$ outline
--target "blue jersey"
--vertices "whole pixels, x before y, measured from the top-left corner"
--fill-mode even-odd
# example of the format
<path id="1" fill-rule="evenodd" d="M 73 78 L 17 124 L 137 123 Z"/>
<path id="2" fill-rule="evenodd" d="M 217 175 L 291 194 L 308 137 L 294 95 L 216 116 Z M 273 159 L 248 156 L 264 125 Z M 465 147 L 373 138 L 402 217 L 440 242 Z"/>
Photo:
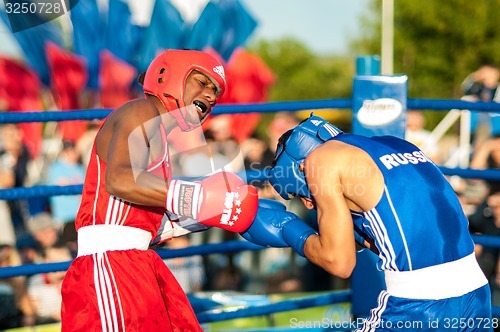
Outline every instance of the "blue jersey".
<path id="1" fill-rule="evenodd" d="M 385 186 L 384 192 L 378 204 L 370 211 L 361 213 L 352 212 L 355 229 L 374 240 L 375 244 L 379 251 L 379 260 L 377 265 L 380 270 L 399 271 L 410 271 L 458 260 L 473 253 L 473 243 L 468 228 L 468 220 L 453 189 L 437 166 L 416 146 L 404 140 L 388 136 L 374 137 L 370 138 L 352 134 L 343 134 L 332 138 L 363 149 L 374 161 L 384 176 Z"/>
<path id="2" fill-rule="evenodd" d="M 488 284 L 462 296 L 438 300 L 424 300 L 408 299 L 391 296 L 387 291 L 382 291 L 378 298 L 379 306 L 371 311 L 371 316 L 360 322 L 364 324 L 358 328 L 357 332 L 392 331 L 463 331 L 491 331 L 498 326 L 498 318 L 491 318 L 491 297 Z"/>

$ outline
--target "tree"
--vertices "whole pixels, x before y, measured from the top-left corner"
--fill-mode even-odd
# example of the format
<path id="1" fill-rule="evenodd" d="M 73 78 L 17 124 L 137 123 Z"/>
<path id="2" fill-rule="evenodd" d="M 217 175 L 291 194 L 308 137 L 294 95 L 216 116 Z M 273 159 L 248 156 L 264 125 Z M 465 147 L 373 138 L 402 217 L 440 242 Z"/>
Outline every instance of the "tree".
<path id="1" fill-rule="evenodd" d="M 496 20 L 500 13 L 500 0 L 478 0 L 474 1 L 462 0 L 426 0 L 425 2 L 402 0 L 394 2 L 394 72 L 407 74 L 409 78 L 409 95 L 415 98 L 458 98 L 462 95 L 461 84 L 467 75 L 478 68 L 482 63 L 489 62 L 500 64 L 500 27 Z M 360 54 L 380 54 L 381 26 L 381 0 L 371 0 L 369 15 L 363 19 L 363 36 L 352 43 L 353 47 Z"/>
<path id="2" fill-rule="evenodd" d="M 278 101 L 303 100 L 325 99 L 332 98 L 345 98 L 350 97 L 352 77 L 354 71 L 349 59 L 327 58 L 322 58 L 315 55 L 301 43 L 291 38 L 286 38 L 272 41 L 266 40 L 260 40 L 252 47 L 252 51 L 256 52 L 276 75 L 278 79 L 271 92 L 271 100 Z"/>
<path id="3" fill-rule="evenodd" d="M 269 101 L 289 101 L 312 100 L 340 98 L 350 98 L 352 89 L 352 78 L 354 74 L 354 64 L 352 58 L 324 57 L 315 56 L 304 44 L 290 38 L 285 38 L 277 40 L 260 40 L 250 47 L 250 51 L 257 53 L 277 77 L 277 82 L 272 86 Z M 343 110 L 335 113 L 335 117 L 344 123 L 344 129 L 350 120 L 350 112 Z M 263 133 L 273 115 L 269 114 L 264 116 L 257 131 Z"/>

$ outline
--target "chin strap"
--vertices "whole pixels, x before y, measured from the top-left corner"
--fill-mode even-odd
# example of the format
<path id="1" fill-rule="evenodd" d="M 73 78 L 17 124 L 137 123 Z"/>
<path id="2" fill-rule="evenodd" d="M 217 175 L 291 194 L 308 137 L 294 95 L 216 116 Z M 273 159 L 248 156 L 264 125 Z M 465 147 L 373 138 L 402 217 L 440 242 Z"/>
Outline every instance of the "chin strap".
<path id="1" fill-rule="evenodd" d="M 188 123 L 185 118 L 186 114 L 186 110 L 180 107 L 178 102 L 173 96 L 169 96 L 166 101 L 167 102 L 162 101 L 162 103 L 168 113 L 173 116 L 182 132 L 190 131 L 197 127 L 193 125 Z"/>

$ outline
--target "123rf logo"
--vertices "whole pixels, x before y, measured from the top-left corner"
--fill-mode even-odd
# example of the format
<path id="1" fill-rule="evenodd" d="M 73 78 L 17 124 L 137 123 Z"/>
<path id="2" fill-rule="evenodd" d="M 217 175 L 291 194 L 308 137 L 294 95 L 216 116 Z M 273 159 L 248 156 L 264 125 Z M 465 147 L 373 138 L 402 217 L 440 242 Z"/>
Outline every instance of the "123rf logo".
<path id="1" fill-rule="evenodd" d="M 17 32 L 32 28 L 45 23 L 65 14 L 78 4 L 79 0 L 4 0 L 5 9 L 10 25 L 12 32 Z"/>

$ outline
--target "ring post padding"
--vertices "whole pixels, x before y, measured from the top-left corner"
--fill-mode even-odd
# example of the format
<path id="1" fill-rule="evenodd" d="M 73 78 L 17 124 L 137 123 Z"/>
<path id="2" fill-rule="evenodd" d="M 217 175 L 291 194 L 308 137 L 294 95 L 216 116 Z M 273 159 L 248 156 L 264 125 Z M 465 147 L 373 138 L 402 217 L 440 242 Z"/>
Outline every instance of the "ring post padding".
<path id="1" fill-rule="evenodd" d="M 356 74 L 359 75 L 369 75 L 371 76 L 380 75 L 381 71 L 380 57 L 378 56 L 368 55 L 370 56 L 358 56 L 356 59 Z"/>
<path id="2" fill-rule="evenodd" d="M 353 81 L 353 108 L 352 129 L 353 133 L 366 136 L 383 135 L 391 135 L 404 138 L 406 122 L 407 80 L 407 76 L 380 76 L 380 59 L 376 56 L 357 57 L 357 73 Z M 383 272 L 377 270 L 376 265 L 378 257 L 367 249 L 357 253 L 357 262 L 351 278 L 352 300 L 351 309 L 353 317 L 368 317 L 371 309 L 377 306 L 377 299 L 379 292 L 385 288 L 385 281 Z"/>
<path id="3" fill-rule="evenodd" d="M 354 133 L 366 136 L 383 135 L 389 135 L 404 138 L 405 134 L 407 102 L 407 83 L 408 79 L 406 75 L 400 75 L 384 76 L 374 72 L 380 67 L 375 63 L 379 61 L 377 57 L 362 57 L 362 61 L 358 59 L 357 64 L 361 66 L 357 70 L 357 74 L 353 80 L 353 93 L 352 100 L 353 112 L 352 131 Z M 375 64 L 368 64 L 370 58 Z"/>
<path id="4" fill-rule="evenodd" d="M 376 264 L 378 260 L 378 256 L 367 249 L 357 252 L 356 259 L 356 264 L 351 277 L 351 288 L 352 292 L 351 309 L 351 313 L 354 318 L 365 318 L 370 316 L 370 310 L 377 307 L 378 303 L 377 301 L 379 293 L 386 288 L 384 273 L 376 268 Z"/>

